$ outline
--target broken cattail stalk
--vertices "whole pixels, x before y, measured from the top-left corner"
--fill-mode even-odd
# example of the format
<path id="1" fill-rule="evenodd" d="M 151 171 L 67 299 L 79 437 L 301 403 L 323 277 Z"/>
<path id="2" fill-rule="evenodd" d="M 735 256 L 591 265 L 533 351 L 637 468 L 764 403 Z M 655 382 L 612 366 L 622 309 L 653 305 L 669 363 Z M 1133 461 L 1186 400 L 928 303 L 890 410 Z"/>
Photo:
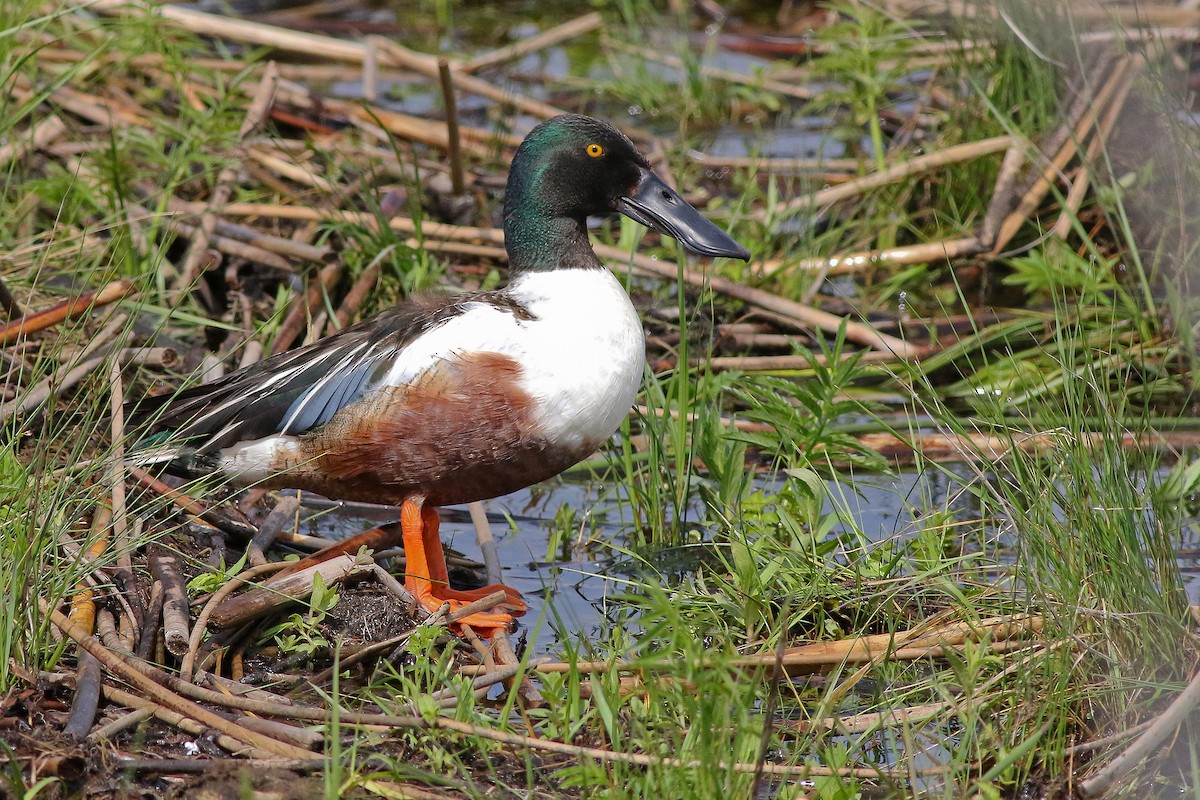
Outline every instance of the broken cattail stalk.
<path id="1" fill-rule="evenodd" d="M 250 539 L 258 530 L 250 523 L 232 518 L 211 508 L 206 504 L 166 484 L 139 467 L 128 466 L 128 474 L 141 485 L 165 498 L 185 512 L 220 530 L 243 539 Z"/>
<path id="2" fill-rule="evenodd" d="M 222 602 L 209 616 L 209 626 L 220 629 L 234 627 L 250 621 L 284 604 L 307 597 L 312 593 L 315 575 L 320 574 L 327 586 L 351 576 L 370 572 L 373 567 L 359 563 L 354 557 L 343 554 L 303 570 L 273 580 L 264 585 Z"/>
<path id="3" fill-rule="evenodd" d="M 279 534 L 284 528 L 293 526 L 300 507 L 300 498 L 294 495 L 282 498 L 259 527 L 248 548 L 248 560 L 252 567 L 267 563 L 265 552 L 269 549 Z"/>
<path id="4" fill-rule="evenodd" d="M 819 210 L 836 202 L 856 196 L 869 189 L 897 182 L 927 171 L 1009 149 L 1016 142 L 1012 136 L 1001 136 L 950 147 L 942 150 L 902 161 L 890 167 L 841 184 L 790 200 L 778 208 L 775 213 L 787 213 L 803 209 Z M 765 217 L 766 212 L 755 212 L 759 220 Z"/>
<path id="5" fill-rule="evenodd" d="M 135 652 L 138 658 L 145 660 L 149 659 L 157 637 L 164 599 L 163 586 L 161 582 L 156 580 L 152 585 L 149 599 L 147 603 L 145 621 Z"/>
<path id="6" fill-rule="evenodd" d="M 550 28 L 526 39 L 482 54 L 455 65 L 455 70 L 464 73 L 473 73 L 508 61 L 515 60 L 562 42 L 582 35 L 598 28 L 603 24 L 603 17 L 597 12 L 591 12 L 575 19 Z"/>
<path id="7" fill-rule="evenodd" d="M 178 557 L 160 545 L 155 544 L 148 547 L 148 559 L 151 572 L 155 579 L 162 584 L 164 596 L 162 619 L 165 643 L 168 651 L 177 656 L 187 654 L 190 629 L 187 598 Z"/>
<path id="8" fill-rule="evenodd" d="M 300 336 L 307 326 L 310 317 L 321 305 L 323 295 L 329 293 L 339 280 L 343 271 L 343 266 L 339 261 L 323 266 L 315 280 L 311 280 L 305 293 L 292 298 L 289 312 L 282 323 L 272 343 L 271 350 L 272 355 L 285 351 Z"/>
<path id="9" fill-rule="evenodd" d="M 61 302 L 45 310 L 26 315 L 0 328 L 0 347 L 6 346 L 29 334 L 58 324 L 69 319 L 77 317 L 94 309 L 122 299 L 134 293 L 135 287 L 133 283 L 127 280 L 118 280 L 109 283 L 100 289 L 86 293 L 76 298 Z"/>
<path id="10" fill-rule="evenodd" d="M 229 199 L 237 179 L 237 162 L 225 166 L 218 175 L 216 185 L 212 190 L 206 210 L 202 216 L 180 269 L 181 277 L 176 285 L 175 296 L 176 302 L 190 290 L 201 274 L 201 267 L 215 229 L 218 214 Z M 247 110 L 237 140 L 242 141 L 264 121 L 274 100 L 278 71 L 273 63 L 268 63 L 252 102 Z"/>
<path id="11" fill-rule="evenodd" d="M 438 58 L 438 71 L 446 117 L 448 136 L 448 154 L 451 169 L 452 191 L 454 195 L 461 195 L 464 191 L 464 179 L 458 121 L 457 107 L 453 80 L 449 63 L 446 58 Z"/>

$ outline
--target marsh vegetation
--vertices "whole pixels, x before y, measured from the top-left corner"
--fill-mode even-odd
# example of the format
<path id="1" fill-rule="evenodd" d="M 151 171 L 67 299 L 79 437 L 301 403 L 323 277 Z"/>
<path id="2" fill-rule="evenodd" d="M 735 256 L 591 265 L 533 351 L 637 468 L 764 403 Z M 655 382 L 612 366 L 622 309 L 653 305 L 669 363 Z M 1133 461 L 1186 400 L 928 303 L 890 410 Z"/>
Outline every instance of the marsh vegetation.
<path id="1" fill-rule="evenodd" d="M 1195 502 L 1200 480 L 1193 387 L 1197 170 L 1193 55 L 1200 19 L 1191 6 L 940 2 L 727 4 L 609 0 L 582 17 L 577 4 L 419 2 L 420 13 L 388 15 L 338 4 L 220 16 L 177 5 L 0 3 L 0 279 L 3 448 L 0 452 L 0 741 L 3 791 L 14 797 L 254 796 L 339 797 L 943 797 L 1200 796 Z M 170 487 L 127 465 L 122 400 L 167 391 L 329 333 L 427 287 L 494 288 L 506 275 L 498 218 L 505 167 L 524 132 L 557 110 L 583 111 L 618 123 L 691 201 L 752 249 L 752 262 L 698 263 L 629 221 L 601 220 L 593 231 L 598 252 L 627 283 L 649 333 L 644 394 L 609 446 L 556 481 L 490 504 L 471 524 L 447 515 L 457 540 L 496 537 L 527 581 L 549 583 L 505 654 L 447 634 L 446 619 L 415 620 L 397 594 L 389 553 L 351 552 L 305 579 L 292 598 L 250 585 L 378 511 L 196 483 Z M 203 612 L 258 591 L 262 612 L 206 631 Z M 497 568 L 489 546 L 485 565 L 452 558 L 456 580 Z"/>

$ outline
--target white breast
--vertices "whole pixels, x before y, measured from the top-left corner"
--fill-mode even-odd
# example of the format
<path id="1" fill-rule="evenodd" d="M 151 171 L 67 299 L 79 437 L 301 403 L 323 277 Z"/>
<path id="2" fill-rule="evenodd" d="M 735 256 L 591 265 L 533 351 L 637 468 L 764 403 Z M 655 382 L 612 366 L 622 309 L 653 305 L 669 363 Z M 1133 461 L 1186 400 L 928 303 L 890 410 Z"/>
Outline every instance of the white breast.
<path id="1" fill-rule="evenodd" d="M 609 437 L 628 413 L 642 381 L 645 353 L 643 328 L 629 297 L 617 279 L 607 269 L 565 269 L 548 272 L 530 272 L 517 277 L 510 285 L 507 292 L 531 313 L 534 319 L 520 323 L 528 335 L 520 337 L 520 353 L 512 353 L 524 367 L 523 386 L 537 404 L 539 426 L 550 441 L 570 446 L 600 443 Z"/>

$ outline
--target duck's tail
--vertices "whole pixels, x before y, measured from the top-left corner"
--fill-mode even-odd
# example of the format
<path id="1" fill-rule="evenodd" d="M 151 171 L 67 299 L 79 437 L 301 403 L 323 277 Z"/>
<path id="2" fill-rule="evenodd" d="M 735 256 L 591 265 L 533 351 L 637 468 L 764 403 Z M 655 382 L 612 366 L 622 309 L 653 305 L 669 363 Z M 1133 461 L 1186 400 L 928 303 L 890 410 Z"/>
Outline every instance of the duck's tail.
<path id="1" fill-rule="evenodd" d="M 194 447 L 168 443 L 171 432 L 158 432 L 140 441 L 124 460 L 127 465 L 143 468 L 152 467 L 160 468 L 170 474 L 186 478 L 198 478 L 210 475 L 220 469 L 216 454 L 203 452 Z"/>

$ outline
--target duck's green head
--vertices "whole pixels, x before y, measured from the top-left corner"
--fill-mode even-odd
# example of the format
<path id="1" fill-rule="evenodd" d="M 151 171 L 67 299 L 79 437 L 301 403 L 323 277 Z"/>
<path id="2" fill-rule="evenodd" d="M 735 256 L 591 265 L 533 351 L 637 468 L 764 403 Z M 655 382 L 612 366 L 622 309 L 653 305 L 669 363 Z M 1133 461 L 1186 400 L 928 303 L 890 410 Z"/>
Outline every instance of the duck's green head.
<path id="1" fill-rule="evenodd" d="M 705 256 L 725 256 L 749 260 L 749 252 L 696 210 L 652 172 L 648 163 L 627 137 L 605 122 L 581 115 L 560 115 L 537 126 L 525 138 L 512 162 L 505 196 L 504 231 L 513 269 L 549 269 L 567 266 L 594 266 L 599 264 L 586 239 L 585 219 L 588 215 L 618 211 L 638 222 L 679 240 L 687 249 Z"/>

